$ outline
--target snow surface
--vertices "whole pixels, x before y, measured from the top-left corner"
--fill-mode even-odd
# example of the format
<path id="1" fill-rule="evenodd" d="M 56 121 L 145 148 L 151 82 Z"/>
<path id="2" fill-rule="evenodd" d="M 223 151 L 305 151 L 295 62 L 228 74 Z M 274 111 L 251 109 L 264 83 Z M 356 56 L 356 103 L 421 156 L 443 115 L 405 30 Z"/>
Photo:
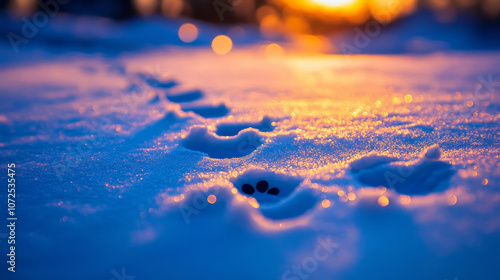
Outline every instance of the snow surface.
<path id="1" fill-rule="evenodd" d="M 292 53 L 277 59 L 268 59 L 259 39 L 252 44 L 238 45 L 226 56 L 215 55 L 204 42 L 192 48 L 166 47 L 108 55 L 91 52 L 62 52 L 33 44 L 20 54 L 19 63 L 8 57 L 0 69 L 0 132 L 0 150 L 4 171 L 8 161 L 17 163 L 18 218 L 17 272 L 13 275 L 1 270 L 2 279 L 113 279 L 124 273 L 142 279 L 498 279 L 498 253 L 500 248 L 499 129 L 500 52 L 453 52 L 418 55 L 367 55 L 353 56 Z M 250 196 L 241 190 L 245 183 L 255 188 L 262 179 L 279 194 L 257 191 Z M 388 206 L 378 205 L 381 198 L 388 198 Z M 5 209 L 3 191 L 0 207 Z M 47 29 L 40 36 L 54 34 Z M 4 55 L 10 46 L 2 45 Z"/>

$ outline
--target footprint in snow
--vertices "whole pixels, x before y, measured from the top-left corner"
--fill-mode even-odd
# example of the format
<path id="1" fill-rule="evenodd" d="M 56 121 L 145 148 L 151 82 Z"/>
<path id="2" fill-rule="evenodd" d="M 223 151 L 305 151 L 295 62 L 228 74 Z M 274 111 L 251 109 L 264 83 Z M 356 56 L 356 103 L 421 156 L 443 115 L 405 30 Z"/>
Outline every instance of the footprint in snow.
<path id="1" fill-rule="evenodd" d="M 266 217 L 273 220 L 281 220 L 299 217 L 303 215 L 314 207 L 318 201 L 319 194 L 316 190 L 308 188 L 299 188 L 303 178 L 257 169 L 252 169 L 244 172 L 232 180 L 233 185 L 237 188 L 240 193 L 248 197 L 253 197 L 257 202 L 259 211 Z"/>
<path id="2" fill-rule="evenodd" d="M 269 185 L 267 181 L 263 180 L 262 180 L 257 183 L 256 187 L 257 191 L 261 193 L 265 193 L 267 190 L 267 194 L 274 195 L 278 195 L 279 193 L 279 189 L 275 187 L 269 189 Z M 246 194 L 251 195 L 255 193 L 255 188 L 249 184 L 244 184 L 242 187 L 242 191 Z"/>
<path id="3" fill-rule="evenodd" d="M 441 154 L 439 147 L 433 146 L 424 151 L 422 155 L 417 161 L 409 163 L 404 163 L 395 158 L 378 155 L 374 154 L 363 157 L 350 163 L 351 171 L 359 182 L 371 186 L 383 186 L 394 190 L 399 193 L 409 195 L 424 195 L 433 192 L 446 189 L 449 185 L 448 182 L 454 171 L 451 164 L 440 160 Z"/>

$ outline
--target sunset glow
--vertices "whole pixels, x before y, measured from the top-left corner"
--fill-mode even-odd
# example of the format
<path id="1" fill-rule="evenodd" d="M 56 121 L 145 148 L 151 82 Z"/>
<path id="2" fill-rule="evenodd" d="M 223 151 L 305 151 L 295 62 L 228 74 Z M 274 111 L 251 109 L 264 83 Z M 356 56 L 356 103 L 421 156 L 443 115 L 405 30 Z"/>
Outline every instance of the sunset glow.
<path id="1" fill-rule="evenodd" d="M 354 4 L 357 1 L 355 0 L 312 0 L 313 3 L 315 3 L 326 6 L 327 7 L 340 7 Z"/>
<path id="2" fill-rule="evenodd" d="M 0 153 L 2 157 L 3 189 L 0 193 L 4 220 L 0 234 L 0 250 L 6 260 L 0 280 L 37 279 L 124 279 L 236 279 L 240 280 L 313 279 L 351 280 L 356 279 L 497 279 L 500 244 L 500 95 L 500 0 L 207 0 L 132 0 L 128 1 L 50 0 L 4 0 L 0 6 L 0 18 L 4 39 L 0 47 Z"/>

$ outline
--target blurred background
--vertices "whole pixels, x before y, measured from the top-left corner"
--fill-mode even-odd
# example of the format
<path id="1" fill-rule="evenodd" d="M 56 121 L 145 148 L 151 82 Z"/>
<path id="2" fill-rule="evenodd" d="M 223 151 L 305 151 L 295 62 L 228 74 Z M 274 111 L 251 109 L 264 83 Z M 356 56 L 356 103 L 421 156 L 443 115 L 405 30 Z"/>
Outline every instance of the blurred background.
<path id="1" fill-rule="evenodd" d="M 12 16 L 27 16 L 45 8 L 56 2 L 60 5 L 60 11 L 64 13 L 110 18 L 120 20 L 125 20 L 137 17 L 157 16 L 194 18 L 215 23 L 251 23 L 266 27 L 272 26 L 278 29 L 284 29 L 296 32 L 325 32 L 333 30 L 337 27 L 342 26 L 362 23 L 372 19 L 384 22 L 392 21 L 424 9 L 433 10 L 442 21 L 450 21 L 459 14 L 469 14 L 486 21 L 497 21 L 500 17 L 500 0 L 297 0 L 293 1 L 279 0 L 0 0 L 1 9 L 5 10 Z"/>
<path id="2" fill-rule="evenodd" d="M 279 0 L 0 0 L 1 13 L 0 32 L 7 34 L 13 32 L 19 35 L 27 23 L 36 21 L 45 26 L 46 16 L 87 19 L 77 24 L 70 20 L 47 23 L 56 29 L 66 29 L 67 37 L 55 39 L 53 31 L 50 36 L 42 35 L 35 39 L 40 42 L 49 42 L 53 45 L 74 43 L 74 38 L 81 40 L 83 36 L 89 41 L 94 36 L 107 37 L 111 36 L 107 31 L 110 24 L 131 31 L 121 37 L 139 38 L 142 45 L 149 44 L 158 45 L 188 43 L 192 45 L 206 45 L 211 39 L 204 40 L 199 26 L 214 26 L 220 30 L 227 30 L 226 35 L 231 36 L 235 45 L 264 40 L 293 42 L 293 46 L 309 51 L 331 53 L 424 53 L 446 50 L 495 50 L 500 48 L 500 0 L 297 0 L 293 1 Z M 179 36 L 162 35 L 150 26 L 129 25 L 130 22 L 155 22 L 156 28 L 160 25 L 175 27 L 175 32 L 179 31 Z M 131 40 L 115 42 L 114 50 L 138 48 L 138 42 Z M 356 36 L 370 39 L 370 46 L 356 47 Z M 181 24 L 186 22 L 194 24 L 181 30 Z M 5 43 L 12 43 L 12 38 L 1 36 Z M 180 33 L 184 32 L 188 39 L 182 39 Z M 386 35 L 378 36 L 382 29 Z M 85 36 L 81 35 L 82 30 L 87 30 Z"/>

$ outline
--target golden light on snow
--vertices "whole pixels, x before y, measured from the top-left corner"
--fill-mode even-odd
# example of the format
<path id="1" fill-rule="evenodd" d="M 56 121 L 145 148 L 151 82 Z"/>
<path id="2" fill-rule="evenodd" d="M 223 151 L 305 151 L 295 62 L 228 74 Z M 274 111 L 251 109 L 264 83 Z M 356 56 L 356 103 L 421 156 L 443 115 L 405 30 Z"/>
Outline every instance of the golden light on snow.
<path id="1" fill-rule="evenodd" d="M 227 36 L 223 35 L 217 35 L 213 40 L 211 45 L 214 52 L 220 55 L 224 55 L 230 52 L 232 48 L 233 44 L 231 39 Z"/>
<path id="2" fill-rule="evenodd" d="M 457 202 L 457 197 L 454 195 L 453 195 L 449 197 L 448 202 L 449 205 L 455 205 Z"/>
<path id="3" fill-rule="evenodd" d="M 173 203 L 177 203 L 183 200 L 184 200 L 185 196 L 184 194 L 181 194 L 177 196 L 167 196 L 166 194 L 162 194 L 163 201 L 162 199 L 162 201 L 164 205 L 167 205 Z"/>
<path id="4" fill-rule="evenodd" d="M 349 193 L 347 197 L 349 199 L 347 200 L 354 201 L 356 198 L 356 194 L 354 193 Z"/>
<path id="5" fill-rule="evenodd" d="M 268 219 L 261 214 L 253 212 L 254 213 L 249 213 L 251 217 L 260 228 L 269 231 L 280 231 L 287 230 L 292 228 L 301 227 L 308 225 L 310 221 L 310 217 L 302 217 L 278 222 Z"/>
<path id="6" fill-rule="evenodd" d="M 412 102 L 412 95 L 408 94 L 406 95 L 405 95 L 404 99 L 406 103 L 408 103 Z"/>
<path id="7" fill-rule="evenodd" d="M 330 207 L 331 203 L 330 200 L 326 199 L 324 199 L 321 204 L 323 208 L 327 208 Z"/>
<path id="8" fill-rule="evenodd" d="M 211 204 L 214 204 L 215 203 L 217 199 L 215 195 L 212 194 L 207 197 L 207 201 Z"/>
<path id="9" fill-rule="evenodd" d="M 392 98 L 392 102 L 397 105 L 401 104 L 402 101 L 401 101 L 399 97 L 396 96 Z"/>
<path id="10" fill-rule="evenodd" d="M 185 23 L 179 28 L 178 33 L 179 39 L 184 42 L 187 43 L 193 42 L 198 36 L 198 28 L 193 24 L 189 23 Z"/>
<path id="11" fill-rule="evenodd" d="M 247 199 L 249 200 L 248 201 L 250 205 L 254 208 L 259 208 L 260 206 L 256 199 L 252 197 L 251 197 Z"/>
<path id="12" fill-rule="evenodd" d="M 406 195 L 401 195 L 400 198 L 400 202 L 402 205 L 406 205 L 410 204 L 411 200 L 410 196 Z"/>
<path id="13" fill-rule="evenodd" d="M 378 204 L 383 207 L 387 206 L 389 204 L 389 200 L 386 196 L 382 196 L 378 198 Z"/>

